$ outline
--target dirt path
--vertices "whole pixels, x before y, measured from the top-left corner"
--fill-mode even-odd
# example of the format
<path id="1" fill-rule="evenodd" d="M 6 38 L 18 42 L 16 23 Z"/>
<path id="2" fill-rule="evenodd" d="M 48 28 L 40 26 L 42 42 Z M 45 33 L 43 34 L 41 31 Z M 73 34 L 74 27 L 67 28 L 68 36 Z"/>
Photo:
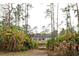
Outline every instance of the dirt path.
<path id="1" fill-rule="evenodd" d="M 1 55 L 4 56 L 47 56 L 48 55 L 47 52 L 45 44 L 40 44 L 38 48 L 36 49 L 34 49 L 26 51 L 14 52 L 8 52 L 0 51 L 0 57 Z"/>
<path id="2" fill-rule="evenodd" d="M 47 50 L 36 49 L 32 49 L 32 50 L 25 51 L 15 52 L 8 52 L 0 51 L 0 56 L 47 56 Z"/>
<path id="3" fill-rule="evenodd" d="M 47 55 L 47 50 L 35 49 L 31 50 L 29 50 L 28 53 L 32 56 L 47 56 L 48 54 Z"/>
<path id="4" fill-rule="evenodd" d="M 32 56 L 47 56 L 48 55 L 47 52 L 45 43 L 47 42 L 39 42 L 39 46 L 38 49 L 33 49 L 28 51 L 28 53 Z"/>

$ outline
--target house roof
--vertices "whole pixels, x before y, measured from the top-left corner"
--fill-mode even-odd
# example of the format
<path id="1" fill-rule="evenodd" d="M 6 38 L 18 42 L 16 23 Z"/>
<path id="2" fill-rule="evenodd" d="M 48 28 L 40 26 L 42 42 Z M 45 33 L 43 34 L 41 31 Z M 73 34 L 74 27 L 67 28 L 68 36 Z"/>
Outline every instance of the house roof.
<path id="1" fill-rule="evenodd" d="M 51 34 L 32 34 L 31 37 L 34 38 L 40 38 L 38 39 L 45 38 L 51 38 Z"/>

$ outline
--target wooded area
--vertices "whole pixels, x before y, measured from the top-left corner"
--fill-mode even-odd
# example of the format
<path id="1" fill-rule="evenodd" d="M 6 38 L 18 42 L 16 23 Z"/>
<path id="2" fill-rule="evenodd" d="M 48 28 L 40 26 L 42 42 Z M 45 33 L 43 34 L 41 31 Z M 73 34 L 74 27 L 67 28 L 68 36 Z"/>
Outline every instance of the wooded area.
<path id="1" fill-rule="evenodd" d="M 33 29 L 29 30 L 30 24 L 29 26 L 28 21 L 30 16 L 31 18 L 29 10 L 35 7 L 31 5 L 33 4 L 28 3 L 16 4 L 10 3 L 6 3 L 8 4 L 0 4 L 0 14 L 1 12 L 0 21 L 0 51 L 12 51 L 10 52 L 14 51 L 12 52 L 19 51 L 26 51 L 32 49 L 37 49 L 39 45 L 40 45 L 38 40 L 33 39 L 31 35 L 32 33 L 33 35 L 36 34 L 32 32 L 31 34 L 31 31 L 36 29 L 37 28 L 36 25 Z M 55 12 L 55 7 L 56 7 L 54 3 L 50 3 L 48 6 L 47 4 L 48 8 L 46 10 L 46 19 L 47 17 L 51 18 L 48 20 L 52 22 L 50 23 L 51 27 L 51 33 L 45 33 L 47 32 L 47 28 L 46 30 L 44 25 L 42 28 L 43 28 L 43 32 L 39 34 L 43 35 L 47 34 L 51 34 L 51 39 L 49 39 L 46 41 L 45 42 L 46 49 L 48 53 L 48 55 L 63 55 L 68 56 L 79 55 L 79 10 L 78 5 L 77 3 L 73 4 L 69 3 L 66 7 L 62 8 L 61 7 L 61 11 L 65 14 L 65 17 L 64 21 L 66 21 L 66 29 L 62 28 L 63 29 L 59 32 L 58 30 L 60 25 L 59 24 L 59 4 L 57 4 L 57 12 Z M 72 14 L 71 11 L 75 13 L 74 14 L 77 19 L 78 24 L 77 25 L 76 27 L 78 28 L 76 32 L 75 28 L 72 25 L 71 19 L 72 21 L 71 14 Z M 55 19 L 55 13 L 57 13 L 57 19 Z M 25 22 L 21 24 L 22 21 Z M 62 23 L 61 21 L 61 27 L 62 25 L 63 21 Z M 56 24 L 55 26 L 55 22 L 57 22 Z M 75 20 L 74 21 L 75 23 Z M 43 39 L 44 41 L 44 38 Z"/>

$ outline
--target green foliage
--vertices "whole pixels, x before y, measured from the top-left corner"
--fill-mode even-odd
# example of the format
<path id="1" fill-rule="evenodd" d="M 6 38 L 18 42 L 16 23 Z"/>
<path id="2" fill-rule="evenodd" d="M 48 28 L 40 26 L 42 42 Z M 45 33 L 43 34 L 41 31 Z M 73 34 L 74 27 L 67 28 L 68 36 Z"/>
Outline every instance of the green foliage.
<path id="1" fill-rule="evenodd" d="M 27 50 L 32 48 L 36 48 L 37 46 L 37 45 L 36 41 L 31 40 L 30 36 L 28 34 L 24 33 L 24 31 L 20 29 L 17 28 L 17 27 L 14 27 L 10 28 L 5 28 L 4 30 L 0 30 L 0 48 L 5 50 L 14 51 L 18 51 L 23 50 L 21 51 Z M 26 44 L 25 45 L 25 43 L 26 43 Z"/>
<path id="2" fill-rule="evenodd" d="M 12 29 L 6 29 L 6 30 L 1 32 L 1 36 L 3 39 L 3 45 L 2 46 L 4 47 L 1 47 L 7 50 L 13 51 L 14 50 L 20 50 L 23 46 L 24 38 L 24 34 L 25 33 L 21 32 L 12 31 Z"/>
<path id="3" fill-rule="evenodd" d="M 58 35 L 60 36 L 53 38 L 55 39 L 51 39 L 47 41 L 47 48 L 50 50 L 55 51 L 55 53 L 57 53 L 59 55 L 78 55 L 77 48 L 75 47 L 79 45 L 79 34 L 74 33 L 70 32 L 66 32 L 66 33 L 62 35 Z"/>
<path id="4" fill-rule="evenodd" d="M 32 43 L 31 41 L 32 48 L 38 48 L 38 41 L 32 40 Z"/>

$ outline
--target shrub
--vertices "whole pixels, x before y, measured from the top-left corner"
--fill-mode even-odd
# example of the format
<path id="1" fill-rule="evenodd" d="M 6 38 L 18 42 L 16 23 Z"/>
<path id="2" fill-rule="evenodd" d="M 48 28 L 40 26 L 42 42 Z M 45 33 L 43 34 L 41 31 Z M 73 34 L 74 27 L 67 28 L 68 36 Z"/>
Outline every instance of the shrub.
<path id="1" fill-rule="evenodd" d="M 11 30 L 13 29 L 8 29 L 6 30 L 1 32 L 1 36 L 3 39 L 2 49 L 3 47 L 4 49 L 12 51 L 13 50 L 19 50 L 22 46 L 23 48 L 24 37 L 24 33 L 22 32 L 15 32 Z"/>
<path id="2" fill-rule="evenodd" d="M 19 31 L 16 27 L 12 28 L 14 27 L 10 28 L 7 28 L 3 30 L 0 31 L 0 50 L 2 47 L 3 50 L 14 51 L 18 51 L 23 50 L 21 51 L 26 50 L 33 48 L 36 48 L 37 46 L 37 45 L 36 41 L 31 40 L 30 36 L 28 34 L 24 33 L 24 31 L 19 29 Z M 26 43 L 26 44 L 25 45 L 25 43 Z"/>
<path id="3" fill-rule="evenodd" d="M 33 39 L 31 43 L 32 47 L 33 48 L 38 48 L 38 41 L 34 40 Z"/>
<path id="4" fill-rule="evenodd" d="M 0 29 L 0 49 L 4 50 L 13 51 L 18 51 L 22 50 L 22 51 L 34 48 L 37 48 L 38 46 L 38 42 L 34 40 L 31 40 L 31 39 L 30 35 L 29 35 L 23 31 L 23 29 L 19 27 L 15 26 L 11 26 L 11 28 L 9 27 L 5 27 L 1 26 Z"/>
<path id="5" fill-rule="evenodd" d="M 68 32 L 68 33 L 63 34 L 65 35 L 60 35 L 57 37 L 53 39 L 48 40 L 47 43 L 47 47 L 50 51 L 51 48 L 53 52 L 55 50 L 55 53 L 57 53 L 57 55 L 78 55 L 78 48 L 75 47 L 79 45 L 79 35 L 75 33 Z M 52 49 L 53 47 L 54 49 L 54 50 Z M 56 49 L 56 47 L 57 47 L 57 48 Z"/>

